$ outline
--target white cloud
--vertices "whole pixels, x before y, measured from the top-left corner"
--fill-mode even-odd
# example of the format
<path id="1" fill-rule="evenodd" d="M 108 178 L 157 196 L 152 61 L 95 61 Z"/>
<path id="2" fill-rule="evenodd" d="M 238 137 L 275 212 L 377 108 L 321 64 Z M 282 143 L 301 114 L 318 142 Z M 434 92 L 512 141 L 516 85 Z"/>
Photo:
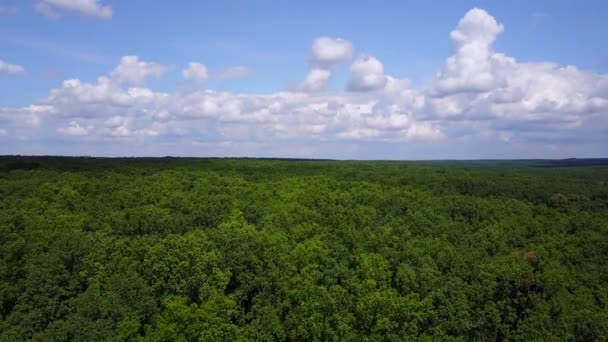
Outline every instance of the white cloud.
<path id="1" fill-rule="evenodd" d="M 126 120 L 127 119 L 119 115 L 116 115 L 111 117 L 104 122 L 104 126 L 110 128 L 115 128 L 120 126 L 124 124 Z"/>
<path id="2" fill-rule="evenodd" d="M 331 76 L 331 71 L 324 69 L 320 69 L 312 68 L 309 72 L 304 80 L 298 85 L 297 90 L 305 92 L 316 92 L 324 90 Z"/>
<path id="3" fill-rule="evenodd" d="M 475 8 L 468 12 L 459 22 L 457 27 L 450 34 L 454 48 L 454 54 L 447 59 L 444 68 L 438 77 L 435 87 L 436 94 L 440 96 L 454 93 L 483 91 L 498 87 L 504 84 L 504 78 L 515 61 L 501 54 L 497 54 L 492 51 L 492 45 L 496 38 L 504 29 L 493 17 L 483 10 Z"/>
<path id="4" fill-rule="evenodd" d="M 208 77 L 208 71 L 207 67 L 203 64 L 195 62 L 191 62 L 187 68 L 182 71 L 182 75 L 185 80 L 190 82 L 197 83 L 201 83 L 205 81 Z"/>
<path id="5" fill-rule="evenodd" d="M 168 71 L 168 67 L 158 63 L 140 61 L 138 56 L 123 56 L 119 65 L 110 73 L 110 77 L 118 82 L 124 83 L 128 85 L 143 85 L 146 78 L 153 77 L 159 77 Z"/>
<path id="6" fill-rule="evenodd" d="M 429 87 L 416 89 L 406 80 L 387 75 L 383 63 L 369 55 L 362 55 L 352 63 L 346 91 L 328 91 L 327 86 L 335 66 L 352 58 L 352 46 L 330 49 L 327 41 L 312 51 L 319 50 L 305 79 L 291 91 L 257 94 L 223 92 L 195 87 L 189 90 L 163 93 L 144 86 L 147 77 L 158 77 L 169 70 L 166 66 L 152 62 L 143 62 L 134 56 L 125 56 L 114 70 L 92 82 L 70 79 L 50 91 L 48 96 L 27 107 L 0 109 L 0 124 L 9 140 L 14 134 L 54 127 L 62 127 L 46 134 L 49 138 L 57 134 L 87 136 L 84 140 L 104 144 L 120 141 L 117 146 L 146 146 L 152 151 L 170 146 L 164 153 L 204 150 L 244 155 L 276 153 L 328 156 L 326 147 L 331 146 L 334 156 L 344 156 L 341 151 L 352 153 L 380 144 L 399 151 L 406 148 L 428 151 L 436 145 L 451 148 L 455 143 L 477 148 L 489 146 L 518 146 L 523 151 L 545 151 L 538 148 L 527 149 L 520 146 L 571 146 L 579 140 L 604 144 L 608 128 L 608 76 L 570 66 L 562 66 L 548 62 L 526 63 L 494 50 L 494 42 L 505 27 L 484 10 L 473 9 L 464 16 L 450 35 L 455 48 Z M 183 79 L 202 84 L 210 75 L 204 64 L 190 63 L 182 72 Z M 434 156 L 441 156 L 440 148 L 436 146 Z"/>
<path id="7" fill-rule="evenodd" d="M 350 69 L 350 78 L 348 86 L 349 90 L 356 91 L 368 91 L 377 90 L 383 88 L 387 82 L 387 78 L 384 72 L 383 64 L 373 56 L 363 55 L 353 62 Z"/>
<path id="8" fill-rule="evenodd" d="M 406 137 L 411 140 L 439 140 L 444 138 L 443 132 L 437 128 L 427 123 L 417 123 L 408 128 L 405 132 Z"/>
<path id="9" fill-rule="evenodd" d="M 582 126 L 584 121 L 602 113 L 608 112 L 608 91 L 602 89 L 602 84 L 608 80 L 608 76 L 581 70 L 573 66 L 560 66 L 550 62 L 530 63 L 520 63 L 514 58 L 494 51 L 493 44 L 498 35 L 504 30 L 503 26 L 484 10 L 472 9 L 462 18 L 454 31 L 450 35 L 455 48 L 453 54 L 447 58 L 444 68 L 438 75 L 433 88 L 428 91 L 429 97 L 423 116 L 449 120 L 452 128 L 458 125 L 476 125 L 486 135 L 490 132 L 494 132 L 496 137 L 503 140 L 507 137 L 509 141 L 519 138 L 530 139 L 530 135 L 521 132 L 536 131 L 540 134 L 547 134 L 552 131 L 575 129 Z"/>
<path id="10" fill-rule="evenodd" d="M 68 126 L 64 127 L 61 127 L 57 129 L 58 132 L 65 135 L 79 137 L 88 135 L 91 129 L 91 128 L 84 127 L 79 124 L 79 123 L 75 121 L 71 121 Z"/>
<path id="11" fill-rule="evenodd" d="M 110 133 L 110 135 L 118 137 L 127 137 L 132 134 L 131 133 L 131 132 L 125 123 L 121 125 L 112 129 Z"/>
<path id="12" fill-rule="evenodd" d="M 99 131 L 100 133 L 111 136 L 118 137 L 126 137 L 130 136 L 132 132 L 129 128 L 131 124 L 130 118 L 118 115 L 115 115 L 106 120 L 99 126 L 104 126 Z"/>
<path id="13" fill-rule="evenodd" d="M 106 77 L 102 76 L 98 80 L 96 84 L 87 83 L 76 79 L 65 80 L 60 88 L 52 89 L 48 97 L 42 101 L 44 103 L 55 108 L 58 115 L 79 117 L 98 116 L 100 109 L 105 110 L 110 114 L 131 106 L 135 103 L 135 99 L 119 86 Z"/>
<path id="14" fill-rule="evenodd" d="M 126 137 L 160 137 L 164 135 L 174 135 L 190 140 L 201 134 L 199 127 L 207 127 L 205 133 L 218 139 L 245 141 L 254 140 L 263 143 L 278 139 L 312 139 L 318 141 L 349 139 L 376 139 L 380 141 L 425 140 L 436 138 L 439 128 L 431 128 L 419 134 L 414 114 L 415 110 L 423 105 L 420 98 L 405 81 L 390 78 L 390 87 L 378 98 L 368 98 L 349 93 L 333 94 L 293 92 L 286 92 L 264 95 L 250 95 L 202 90 L 170 94 L 158 93 L 146 88 L 126 88 L 102 75 L 95 84 L 74 80 L 65 81 L 61 87 L 53 90 L 41 103 L 54 109 L 45 116 L 52 119 L 64 116 L 78 118 L 78 122 L 60 130 L 63 134 L 93 133 L 93 127 L 99 127 L 96 132 L 102 135 Z M 318 69 L 324 75 L 329 75 L 329 70 Z M 311 82 L 310 87 L 318 87 Z M 425 127 L 433 125 L 427 122 Z"/>
<path id="15" fill-rule="evenodd" d="M 239 78 L 243 78 L 252 75 L 256 71 L 253 69 L 248 67 L 242 66 L 234 66 L 232 67 L 226 68 L 222 70 L 217 73 L 216 78 L 222 80 Z"/>
<path id="16" fill-rule="evenodd" d="M 64 11 L 75 12 L 82 15 L 94 17 L 102 19 L 110 19 L 113 15 L 113 10 L 111 6 L 102 4 L 100 0 L 37 0 L 34 7 L 36 11 L 46 16 L 54 18 L 58 17 L 60 12 Z"/>
<path id="17" fill-rule="evenodd" d="M 352 59 L 353 51 L 352 43 L 341 38 L 318 37 L 314 40 L 312 46 L 312 55 L 310 59 L 312 66 L 304 80 L 300 82 L 297 86 L 293 87 L 296 91 L 307 92 L 317 92 L 325 90 L 328 83 L 331 77 L 331 69 Z"/>
<path id="18" fill-rule="evenodd" d="M 24 71 L 24 69 L 22 66 L 15 64 L 11 64 L 6 62 L 2 60 L 0 60 L 0 75 L 2 74 L 6 74 L 19 73 Z"/>
<path id="19" fill-rule="evenodd" d="M 315 39 L 312 46 L 312 50 L 311 63 L 317 67 L 329 68 L 337 65 L 345 63 L 352 59 L 353 51 L 353 46 L 351 42 L 340 38 L 320 37 Z"/>
<path id="20" fill-rule="evenodd" d="M 33 129 L 40 125 L 41 121 L 41 116 L 49 115 L 54 113 L 54 109 L 52 106 L 38 105 L 30 105 L 20 108 L 0 108 L 0 125 L 7 127 L 8 126 L 13 126 L 28 129 Z"/>
<path id="21" fill-rule="evenodd" d="M 496 21 L 494 17 L 484 10 L 477 8 L 473 8 L 467 12 L 463 18 L 459 22 L 456 28 L 450 32 L 450 36 L 457 49 L 474 43 L 483 46 L 487 46 L 493 43 L 498 35 L 504 30 L 504 26 Z"/>

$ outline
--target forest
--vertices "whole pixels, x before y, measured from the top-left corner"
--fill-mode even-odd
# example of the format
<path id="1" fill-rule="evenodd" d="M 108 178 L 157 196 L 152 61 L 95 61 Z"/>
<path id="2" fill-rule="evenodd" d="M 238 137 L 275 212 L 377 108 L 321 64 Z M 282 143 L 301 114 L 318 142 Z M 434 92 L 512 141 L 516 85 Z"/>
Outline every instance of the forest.
<path id="1" fill-rule="evenodd" d="M 608 339 L 608 160 L 442 161 L 353 161 L 220 158 L 116 158 L 0 156 L 0 341 L 485 341 L 599 341 Z"/>

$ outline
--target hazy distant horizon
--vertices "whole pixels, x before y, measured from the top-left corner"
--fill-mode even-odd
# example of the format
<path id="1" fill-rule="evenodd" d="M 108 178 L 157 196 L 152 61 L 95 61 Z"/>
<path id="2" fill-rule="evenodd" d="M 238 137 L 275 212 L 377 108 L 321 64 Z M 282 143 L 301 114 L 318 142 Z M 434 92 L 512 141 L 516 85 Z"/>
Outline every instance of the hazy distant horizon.
<path id="1" fill-rule="evenodd" d="M 257 157 L 243 156 L 173 156 L 169 155 L 163 156 L 106 156 L 84 155 L 23 155 L 16 154 L 12 155 L 0 155 L 0 159 L 5 158 L 48 158 L 85 159 L 89 158 L 94 159 L 163 159 L 167 158 L 176 159 L 241 159 L 264 160 L 301 161 L 330 161 L 375 162 L 373 161 L 382 162 L 537 162 L 571 162 L 575 164 L 582 163 L 591 162 L 593 166 L 598 165 L 608 165 L 608 157 L 580 158 L 575 157 L 554 159 L 538 158 L 508 159 L 346 159 L 324 158 L 308 158 L 286 157 L 267 157 L 261 156 Z"/>

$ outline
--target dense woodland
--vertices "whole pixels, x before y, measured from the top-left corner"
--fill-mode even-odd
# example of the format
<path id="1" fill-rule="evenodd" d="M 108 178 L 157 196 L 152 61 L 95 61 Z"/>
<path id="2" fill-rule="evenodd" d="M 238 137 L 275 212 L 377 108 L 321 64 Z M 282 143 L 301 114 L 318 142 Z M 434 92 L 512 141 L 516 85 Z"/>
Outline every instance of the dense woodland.
<path id="1" fill-rule="evenodd" d="M 73 341 L 391 341 L 606 340 L 608 336 L 608 166 L 605 160 L 585 161 L 373 162 L 235 159 L 145 158 L 132 159 L 1 157 L 0 166 L 0 341 Z"/>

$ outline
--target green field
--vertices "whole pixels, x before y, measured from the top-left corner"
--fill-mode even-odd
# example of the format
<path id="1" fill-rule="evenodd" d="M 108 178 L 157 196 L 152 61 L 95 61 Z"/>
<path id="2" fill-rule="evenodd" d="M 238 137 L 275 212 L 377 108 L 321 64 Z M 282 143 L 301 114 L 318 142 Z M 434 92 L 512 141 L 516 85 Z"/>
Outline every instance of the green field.
<path id="1" fill-rule="evenodd" d="M 444 340 L 497 341 L 605 340 L 608 336 L 608 160 L 448 161 L 424 162 L 163 158 L 121 158 L 0 157 L 0 341 L 77 341 L 127 340 L 174 341 L 369 341 Z"/>

